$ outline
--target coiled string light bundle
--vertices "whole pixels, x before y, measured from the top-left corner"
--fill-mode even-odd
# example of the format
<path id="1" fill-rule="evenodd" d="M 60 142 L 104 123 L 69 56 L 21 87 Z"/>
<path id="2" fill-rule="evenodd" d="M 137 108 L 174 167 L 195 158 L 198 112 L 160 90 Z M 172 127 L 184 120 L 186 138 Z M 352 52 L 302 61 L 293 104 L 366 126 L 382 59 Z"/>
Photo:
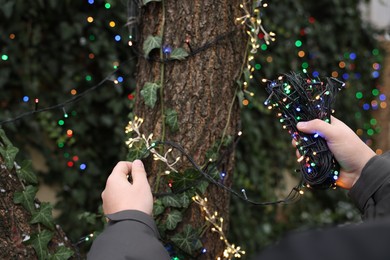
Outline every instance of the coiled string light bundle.
<path id="1" fill-rule="evenodd" d="M 320 119 L 330 123 L 330 117 L 333 111 L 332 108 L 337 93 L 346 84 L 334 78 L 326 78 L 326 83 L 322 82 L 319 78 L 313 79 L 294 73 L 281 75 L 277 80 L 269 81 L 266 88 L 269 96 L 264 103 L 270 109 L 274 109 L 278 110 L 278 116 L 283 126 L 297 142 L 297 148 L 301 156 L 298 160 L 300 164 L 300 170 L 303 182 L 306 186 L 319 189 L 324 189 L 334 187 L 339 176 L 339 172 L 340 166 L 329 149 L 325 140 L 318 134 L 306 134 L 299 131 L 296 126 L 298 122 L 316 119 Z"/>

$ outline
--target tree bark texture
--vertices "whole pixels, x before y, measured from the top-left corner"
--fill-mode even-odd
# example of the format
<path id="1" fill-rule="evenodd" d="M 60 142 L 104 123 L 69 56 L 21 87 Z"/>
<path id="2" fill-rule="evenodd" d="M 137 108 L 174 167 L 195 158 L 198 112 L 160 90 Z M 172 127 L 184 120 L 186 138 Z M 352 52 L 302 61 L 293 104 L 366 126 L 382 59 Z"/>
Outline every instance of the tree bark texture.
<path id="1" fill-rule="evenodd" d="M 390 120 L 389 122 L 390 115 L 390 111 L 388 107 L 385 109 L 381 109 L 373 112 L 373 115 L 378 118 L 379 124 L 381 128 L 381 132 L 375 137 L 376 142 L 376 146 L 384 152 L 390 150 Z M 387 86 L 390 86 L 390 41 L 383 41 L 382 46 L 385 52 L 384 55 L 385 58 L 383 64 L 383 69 L 381 75 L 381 85 L 384 87 L 381 89 L 381 93 L 385 94 L 387 98 L 390 97 L 390 88 Z"/>
<path id="2" fill-rule="evenodd" d="M 32 259 L 30 260 L 39 259 L 33 247 L 29 244 L 24 242 L 34 233 L 38 233 L 42 227 L 38 224 L 31 224 L 31 215 L 22 205 L 14 203 L 14 195 L 16 191 L 22 191 L 24 188 L 22 183 L 18 178 L 14 167 L 11 171 L 6 168 L 3 159 L 0 155 L 0 259 L 6 260 L 10 259 L 14 260 L 19 259 Z M 59 245 L 62 245 L 73 249 L 71 242 L 67 238 L 65 234 L 59 226 L 57 226 L 50 232 L 54 233 L 52 238 L 48 244 L 48 252 L 54 255 Z M 35 202 L 39 205 L 39 200 Z"/>
<path id="3" fill-rule="evenodd" d="M 239 130 L 239 108 L 236 95 L 237 81 L 244 61 L 247 38 L 243 28 L 235 25 L 235 18 L 243 15 L 240 10 L 240 0 L 225 0 L 185 1 L 167 0 L 160 3 L 150 3 L 143 9 L 140 27 L 140 47 L 148 35 L 162 35 L 162 45 L 171 45 L 172 49 L 180 47 L 185 49 L 189 53 L 198 51 L 201 46 L 208 46 L 184 60 L 165 63 L 161 72 L 161 63 L 141 58 L 138 63 L 137 86 L 137 97 L 135 109 L 135 114 L 145 120 L 142 129 L 145 134 L 153 133 L 156 140 L 162 138 L 163 118 L 162 110 L 173 109 L 178 112 L 179 131 L 171 133 L 168 127 L 165 131 L 164 140 L 174 141 L 182 146 L 194 159 L 199 165 L 204 165 L 206 161 L 206 153 L 214 143 L 221 139 L 226 128 L 225 135 L 236 136 Z M 224 219 L 223 230 L 227 231 L 228 223 L 230 194 L 224 190 L 210 184 L 206 193 L 211 211 L 217 211 Z M 140 94 L 145 82 L 160 82 L 162 73 L 163 77 L 162 81 L 163 85 L 156 106 L 152 109 L 146 106 Z M 221 255 L 225 244 L 220 240 L 218 235 L 210 230 L 202 238 L 203 246 L 208 250 L 203 259 L 211 259 Z M 204 224 L 204 217 L 196 204 L 192 203 L 186 214 L 183 222 L 198 226 Z M 231 152 L 224 165 L 227 175 L 224 185 L 231 186 L 235 155 Z M 153 186 L 158 169 L 156 165 L 148 166 L 152 176 L 150 180 Z M 190 166 L 184 161 L 179 166 L 179 170 Z M 162 5 L 165 5 L 165 18 L 162 12 Z M 215 44 L 206 44 L 219 39 Z M 189 45 L 184 42 L 189 39 Z M 157 52 L 154 57 L 159 57 Z"/>

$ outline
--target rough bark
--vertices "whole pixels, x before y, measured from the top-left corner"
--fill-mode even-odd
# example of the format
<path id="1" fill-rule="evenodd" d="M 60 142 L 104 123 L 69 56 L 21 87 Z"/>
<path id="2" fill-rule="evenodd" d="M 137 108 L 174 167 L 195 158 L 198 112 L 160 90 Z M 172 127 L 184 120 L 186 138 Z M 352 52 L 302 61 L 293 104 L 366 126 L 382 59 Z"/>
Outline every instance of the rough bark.
<path id="1" fill-rule="evenodd" d="M 381 109 L 372 113 L 377 119 L 378 117 L 379 124 L 381 128 L 381 131 L 375 138 L 377 144 L 376 146 L 383 151 L 386 151 L 390 149 L 390 124 L 389 120 L 390 116 L 390 111 L 387 107 L 387 109 Z M 385 52 L 384 56 L 385 58 L 383 64 L 383 69 L 381 75 L 381 84 L 383 87 L 380 91 L 388 97 L 390 96 L 390 88 L 386 87 L 390 85 L 390 41 L 386 41 L 382 42 L 382 46 Z"/>
<path id="2" fill-rule="evenodd" d="M 3 160 L 0 155 L 0 259 L 38 259 L 38 258 L 32 246 L 22 242 L 26 235 L 30 236 L 34 233 L 37 233 L 41 227 L 37 224 L 30 224 L 31 214 L 20 205 L 16 205 L 13 200 L 15 191 L 20 191 L 24 190 L 22 182 L 18 178 L 14 170 L 9 171 L 5 166 Z M 54 235 L 48 245 L 48 251 L 52 254 L 55 252 L 59 245 L 63 245 L 69 248 L 73 248 L 65 234 L 59 226 L 56 226 L 53 231 Z"/>
<path id="3" fill-rule="evenodd" d="M 173 133 L 166 129 L 164 139 L 179 143 L 195 160 L 200 165 L 204 165 L 207 151 L 216 142 L 222 138 L 226 126 L 226 135 L 236 136 L 239 129 L 239 109 L 235 92 L 237 87 L 236 81 L 243 63 L 246 43 L 246 38 L 243 29 L 235 25 L 234 20 L 241 15 L 239 6 L 241 2 L 237 0 L 178 1 L 172 0 L 164 1 L 166 11 L 164 24 L 163 24 L 161 3 L 150 3 L 143 10 L 142 17 L 140 47 L 148 35 L 159 35 L 163 29 L 163 45 L 169 45 L 173 48 L 181 47 L 190 52 L 230 32 L 228 36 L 222 38 L 210 47 L 183 61 L 170 62 L 164 65 L 164 74 L 162 94 L 164 100 L 159 99 L 154 109 L 147 107 L 140 96 L 140 91 L 146 82 L 155 82 L 160 80 L 161 74 L 161 63 L 141 58 L 138 63 L 137 84 L 137 100 L 135 110 L 136 115 L 144 118 L 143 133 L 154 133 L 155 138 L 161 138 L 163 117 L 161 111 L 161 101 L 164 108 L 175 109 L 178 113 L 179 131 Z M 210 209 L 218 211 L 224 219 L 224 230 L 227 232 L 230 196 L 227 192 L 211 184 L 206 193 L 209 200 Z M 220 256 L 224 248 L 223 242 L 219 240 L 219 235 L 208 231 L 202 239 L 203 246 L 208 249 L 208 254 L 205 258 Z M 188 211 L 184 222 L 199 225 L 204 224 L 204 219 L 197 205 L 192 205 Z M 224 182 L 230 187 L 234 164 L 234 156 L 232 152 L 224 165 L 228 175 Z M 150 180 L 153 184 L 158 169 L 153 165 L 150 169 L 152 176 Z M 190 46 L 185 44 L 186 38 L 190 39 Z M 184 161 L 180 169 L 185 168 Z"/>

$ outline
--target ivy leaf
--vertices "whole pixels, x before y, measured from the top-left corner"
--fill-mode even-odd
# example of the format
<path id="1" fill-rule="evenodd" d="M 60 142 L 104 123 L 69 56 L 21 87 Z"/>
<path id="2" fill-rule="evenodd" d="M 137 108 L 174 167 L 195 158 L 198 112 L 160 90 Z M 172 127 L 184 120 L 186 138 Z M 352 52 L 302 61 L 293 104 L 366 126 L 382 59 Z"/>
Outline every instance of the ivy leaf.
<path id="1" fill-rule="evenodd" d="M 24 191 L 18 191 L 14 193 L 14 203 L 17 204 L 22 204 L 24 208 L 28 210 L 31 214 L 32 213 L 35 211 L 34 200 L 38 188 L 30 185 L 26 187 Z"/>
<path id="2" fill-rule="evenodd" d="M 17 152 L 18 154 L 19 149 L 11 145 L 10 146 L 2 147 L 0 147 L 0 154 L 3 158 L 5 162 L 6 167 L 10 170 L 14 167 L 14 163 Z"/>
<path id="3" fill-rule="evenodd" d="M 4 130 L 0 128 L 0 139 L 4 144 L 6 146 L 13 146 L 12 144 L 6 135 Z"/>
<path id="4" fill-rule="evenodd" d="M 208 186 L 209 186 L 209 182 L 207 181 L 202 181 L 195 187 L 201 192 L 199 193 L 203 194 L 205 193 Z"/>
<path id="5" fill-rule="evenodd" d="M 51 204 L 46 202 L 47 203 L 41 203 L 40 207 L 38 211 L 33 213 L 32 216 L 32 218 L 30 222 L 31 224 L 40 223 L 51 229 L 55 228 L 54 227 L 54 224 L 52 214 L 52 208 Z"/>
<path id="6" fill-rule="evenodd" d="M 161 0 L 143 0 L 143 5 L 145 5 L 149 3 L 150 2 L 161 2 Z"/>
<path id="7" fill-rule="evenodd" d="M 132 147 L 129 150 L 127 156 L 127 160 L 129 161 L 133 161 L 137 159 L 141 159 L 146 157 L 149 155 L 149 151 L 146 146 L 145 143 L 141 142 L 136 142 L 138 143 L 134 143 Z"/>
<path id="8" fill-rule="evenodd" d="M 155 83 L 147 82 L 146 82 L 143 88 L 140 93 L 141 93 L 141 95 L 144 99 L 146 105 L 152 108 L 154 108 L 155 104 L 157 100 L 157 89 L 161 88 L 159 87 L 161 86 Z"/>
<path id="9" fill-rule="evenodd" d="M 187 208 L 189 206 L 190 202 L 189 196 L 187 194 L 183 193 L 180 197 L 180 200 L 179 200 L 181 204 L 181 205 L 183 208 Z"/>
<path id="10" fill-rule="evenodd" d="M 173 50 L 172 51 L 170 55 L 171 60 L 172 59 L 183 60 L 187 57 L 188 57 L 189 53 L 188 55 L 187 51 L 182 48 L 177 48 Z"/>
<path id="11" fill-rule="evenodd" d="M 36 175 L 33 171 L 32 166 L 32 162 L 29 160 L 27 160 L 22 162 L 21 168 L 16 170 L 18 177 L 23 181 L 29 184 L 36 184 L 38 183 L 38 179 Z"/>
<path id="12" fill-rule="evenodd" d="M 178 208 L 182 207 L 182 204 L 180 202 L 180 195 L 173 195 L 171 196 L 166 196 L 161 198 L 162 202 L 165 207 L 174 207 Z"/>
<path id="13" fill-rule="evenodd" d="M 154 49 L 159 48 L 161 48 L 162 42 L 162 38 L 159 36 L 155 36 L 149 35 L 146 39 L 144 43 L 143 44 L 144 57 L 148 57 L 150 52 Z"/>
<path id="14" fill-rule="evenodd" d="M 15 3 L 16 2 L 10 2 L 2 4 L 0 8 L 1 8 L 5 16 L 5 17 L 9 19 L 12 16 L 13 10 Z"/>
<path id="15" fill-rule="evenodd" d="M 47 230 L 43 230 L 43 231 L 37 234 L 32 235 L 31 239 L 29 240 L 29 244 L 31 244 L 35 251 L 37 255 L 39 260 L 48 259 L 48 250 L 47 246 L 50 240 L 52 239 L 53 233 Z"/>
<path id="16" fill-rule="evenodd" d="M 189 254 L 191 254 L 202 247 L 202 244 L 199 238 L 198 232 L 190 225 L 186 225 L 183 230 L 183 231 L 174 235 L 171 239 L 180 249 Z"/>
<path id="17" fill-rule="evenodd" d="M 66 260 L 73 256 L 74 252 L 68 248 L 64 246 L 60 246 L 54 255 L 51 255 L 49 259 L 52 260 Z"/>
<path id="18" fill-rule="evenodd" d="M 166 221 L 166 226 L 168 230 L 172 230 L 176 228 L 177 224 L 182 221 L 182 213 L 180 211 L 176 210 L 172 210 L 167 216 Z"/>
<path id="19" fill-rule="evenodd" d="M 167 109 L 165 113 L 165 120 L 166 124 L 170 127 L 171 131 L 174 132 L 178 130 L 179 128 L 177 115 L 179 114 L 173 109 Z"/>
<path id="20" fill-rule="evenodd" d="M 165 208 L 161 200 L 159 199 L 158 199 L 154 202 L 153 209 L 153 216 L 157 216 L 163 213 L 165 209 Z"/>
<path id="21" fill-rule="evenodd" d="M 173 187 L 178 190 L 183 189 L 194 186 L 194 182 L 198 180 L 201 176 L 199 172 L 193 168 L 189 168 L 184 171 L 184 173 L 175 172 L 171 172 L 170 177 L 172 178 L 174 186 Z"/>

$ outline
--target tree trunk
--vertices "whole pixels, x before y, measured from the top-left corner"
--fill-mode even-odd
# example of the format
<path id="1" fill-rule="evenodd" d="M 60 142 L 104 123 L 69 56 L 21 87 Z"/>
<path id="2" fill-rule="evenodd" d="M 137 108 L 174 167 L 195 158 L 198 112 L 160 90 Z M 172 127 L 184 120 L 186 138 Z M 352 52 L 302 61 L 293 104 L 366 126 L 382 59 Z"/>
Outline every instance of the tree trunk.
<path id="1" fill-rule="evenodd" d="M 20 192 L 24 190 L 24 186 L 17 176 L 15 171 L 15 167 L 10 171 L 6 168 L 3 159 L 0 155 L 0 213 L 0 259 L 47 259 L 48 254 L 53 255 L 56 253 L 60 246 L 63 246 L 74 249 L 67 237 L 60 227 L 56 226 L 51 229 L 52 237 L 38 250 L 42 249 L 41 254 L 40 252 L 41 257 L 38 257 L 37 252 L 29 242 L 33 239 L 33 234 L 42 234 L 41 232 L 46 229 L 42 224 L 31 224 L 31 213 L 18 203 L 18 205 L 14 203 L 14 196 L 15 192 Z M 63 259 L 69 258 L 71 254 L 71 251 L 66 253 L 67 257 Z M 35 200 L 36 205 L 40 204 L 40 202 Z M 1 141 L 0 146 L 2 146 Z"/>
<path id="2" fill-rule="evenodd" d="M 142 129 L 143 133 L 153 133 L 155 139 L 174 141 L 182 146 L 189 155 L 200 165 L 206 165 L 206 152 L 217 142 L 227 136 L 236 136 L 239 130 L 239 108 L 236 96 L 237 85 L 235 81 L 238 79 L 245 56 L 246 37 L 243 28 L 235 25 L 235 18 L 243 15 L 241 14 L 238 0 L 218 1 L 211 0 L 203 1 L 183 1 L 167 0 L 160 3 L 149 3 L 143 10 L 140 28 L 141 36 L 140 47 L 148 35 L 162 35 L 162 44 L 174 48 L 183 48 L 191 55 L 184 60 L 163 63 L 141 58 L 138 63 L 137 86 L 137 98 L 135 110 L 135 114 L 145 120 Z M 229 211 L 229 192 L 210 184 L 206 193 L 211 211 L 217 211 L 224 219 L 223 230 L 227 232 Z M 219 239 L 219 235 L 208 230 L 202 238 L 203 247 L 207 249 L 207 256 L 203 256 L 207 260 L 221 255 L 224 249 L 224 243 Z M 146 106 L 140 94 L 145 82 L 162 82 L 158 100 L 154 108 Z M 196 226 L 204 225 L 204 217 L 196 204 L 192 203 L 188 210 L 182 225 L 186 223 Z M 167 128 L 163 131 L 164 113 L 168 109 L 173 109 L 178 112 L 178 118 L 179 130 L 174 133 Z M 234 156 L 233 151 L 225 161 L 224 169 L 227 173 L 224 184 L 230 187 L 234 164 Z M 152 176 L 150 180 L 153 186 L 158 170 L 157 165 L 147 165 Z M 184 161 L 179 167 L 179 171 L 185 169 L 187 165 Z M 165 4 L 165 18 L 162 12 Z"/>

